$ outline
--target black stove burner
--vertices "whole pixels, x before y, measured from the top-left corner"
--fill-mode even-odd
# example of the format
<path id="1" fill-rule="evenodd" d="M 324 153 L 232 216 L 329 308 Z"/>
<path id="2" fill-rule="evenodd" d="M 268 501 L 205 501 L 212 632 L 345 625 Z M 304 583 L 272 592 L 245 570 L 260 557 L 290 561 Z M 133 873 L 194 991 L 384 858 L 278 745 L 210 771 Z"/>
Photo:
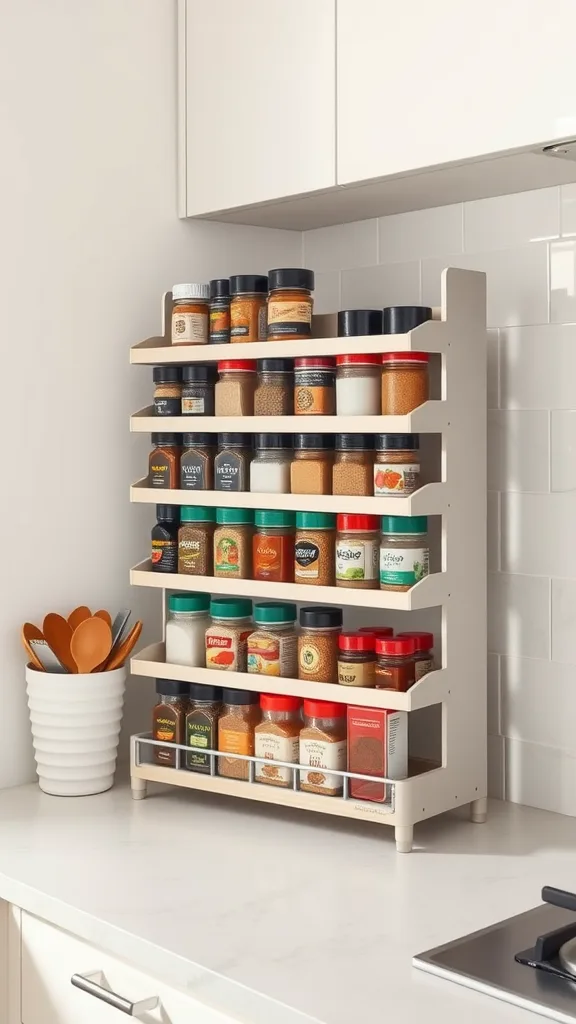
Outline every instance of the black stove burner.
<path id="1" fill-rule="evenodd" d="M 559 954 L 562 946 L 572 939 L 576 938 L 576 920 L 575 922 L 539 936 L 534 946 L 515 954 L 515 960 L 519 963 L 548 973 L 576 984 L 576 974 L 566 969 L 560 961 Z M 546 886 L 542 890 L 542 900 L 547 903 L 576 913 L 576 894 Z"/>

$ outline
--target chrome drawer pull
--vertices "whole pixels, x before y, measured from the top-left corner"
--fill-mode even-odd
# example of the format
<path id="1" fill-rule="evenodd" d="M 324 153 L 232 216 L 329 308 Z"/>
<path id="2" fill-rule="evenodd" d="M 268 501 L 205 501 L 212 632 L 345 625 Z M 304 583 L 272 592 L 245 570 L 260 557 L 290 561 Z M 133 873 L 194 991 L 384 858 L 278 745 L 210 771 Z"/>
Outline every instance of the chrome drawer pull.
<path id="1" fill-rule="evenodd" d="M 76 987 L 115 1008 L 133 1017 L 140 1017 L 147 1012 L 156 1009 L 159 1003 L 159 997 L 155 996 L 135 1002 L 130 1001 L 104 987 L 102 983 L 105 979 L 102 970 L 83 974 L 73 974 L 71 978 L 71 984 Z"/>

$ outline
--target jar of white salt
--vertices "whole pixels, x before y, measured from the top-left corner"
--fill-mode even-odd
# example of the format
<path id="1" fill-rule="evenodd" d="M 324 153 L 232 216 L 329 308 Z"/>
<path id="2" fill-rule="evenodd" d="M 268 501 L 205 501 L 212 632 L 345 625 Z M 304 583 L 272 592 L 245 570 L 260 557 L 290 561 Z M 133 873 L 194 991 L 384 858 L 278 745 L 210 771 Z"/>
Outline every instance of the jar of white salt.
<path id="1" fill-rule="evenodd" d="M 336 356 L 336 411 L 339 416 L 362 415 L 381 415 L 381 357 L 377 355 L 352 353 Z"/>
<path id="2" fill-rule="evenodd" d="M 210 595 L 202 593 L 179 593 L 168 596 L 168 612 L 165 633 L 165 658 L 167 663 L 201 667 L 205 667 L 205 634 L 211 620 L 209 615 Z"/>
<path id="3" fill-rule="evenodd" d="M 252 460 L 250 468 L 250 492 L 286 494 L 290 492 L 290 468 L 293 455 L 293 438 L 291 434 L 268 433 L 257 433 L 255 437 L 256 457 Z"/>

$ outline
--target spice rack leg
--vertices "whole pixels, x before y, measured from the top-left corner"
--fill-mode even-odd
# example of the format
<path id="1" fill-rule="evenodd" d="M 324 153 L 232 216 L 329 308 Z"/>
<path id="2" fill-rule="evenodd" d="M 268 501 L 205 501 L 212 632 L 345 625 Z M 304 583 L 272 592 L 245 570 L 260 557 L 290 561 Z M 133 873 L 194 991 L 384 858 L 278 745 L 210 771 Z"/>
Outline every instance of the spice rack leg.
<path id="1" fill-rule="evenodd" d="M 131 778 L 131 795 L 134 800 L 140 800 L 145 799 L 147 792 L 147 781 L 133 776 Z"/>
<path id="2" fill-rule="evenodd" d="M 470 820 L 475 823 L 484 823 L 487 819 L 487 798 L 480 798 L 470 802 Z"/>
<path id="3" fill-rule="evenodd" d="M 407 853 L 412 851 L 413 837 L 413 826 L 401 826 L 395 825 L 395 837 L 397 852 L 402 853 Z"/>

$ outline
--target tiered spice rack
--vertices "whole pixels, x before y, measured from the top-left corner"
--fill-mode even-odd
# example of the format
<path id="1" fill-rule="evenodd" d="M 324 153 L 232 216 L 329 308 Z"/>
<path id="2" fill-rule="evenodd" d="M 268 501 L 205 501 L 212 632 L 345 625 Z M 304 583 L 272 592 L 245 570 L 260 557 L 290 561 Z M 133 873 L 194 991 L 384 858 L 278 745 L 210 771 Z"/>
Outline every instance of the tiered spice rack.
<path id="1" fill-rule="evenodd" d="M 203 417 L 202 431 L 428 433 L 441 434 L 441 482 L 426 484 L 408 498 L 238 494 L 152 489 L 142 479 L 131 487 L 132 502 L 213 505 L 231 504 L 245 507 L 403 515 L 441 516 L 441 571 L 431 574 L 405 593 L 323 587 L 162 574 L 152 572 L 149 560 L 131 569 L 131 584 L 172 590 L 235 594 L 255 598 L 406 612 L 426 608 L 442 608 L 442 666 L 420 679 L 407 693 L 358 689 L 283 679 L 165 664 L 163 641 L 149 646 L 131 660 L 133 674 L 253 689 L 265 685 L 266 691 L 411 712 L 441 704 L 442 751 L 440 767 L 423 761 L 412 763 L 408 779 L 390 782 L 391 801 L 385 805 L 348 798 L 326 797 L 299 792 L 297 769 L 292 790 L 152 764 L 150 754 L 153 743 L 147 733 L 132 738 L 131 774 L 133 798 L 142 799 L 151 781 L 393 825 L 398 851 L 407 852 L 412 846 L 414 823 L 469 803 L 472 821 L 486 820 L 486 291 L 485 274 L 451 268 L 443 271 L 440 317 L 404 335 L 313 339 L 314 354 L 333 355 L 346 352 L 423 351 L 439 354 L 441 399 L 427 402 L 406 416 L 340 417 Z M 170 297 L 164 297 L 162 335 L 140 343 L 131 350 L 131 363 L 148 365 L 215 361 L 232 356 L 230 346 L 171 347 L 168 334 Z M 256 359 L 270 356 L 291 357 L 310 353 L 310 342 L 234 344 L 233 357 Z M 148 433 L 157 430 L 160 422 L 147 407 L 131 417 L 131 430 Z M 162 428 L 182 433 L 191 429 L 190 417 L 163 418 Z"/>

